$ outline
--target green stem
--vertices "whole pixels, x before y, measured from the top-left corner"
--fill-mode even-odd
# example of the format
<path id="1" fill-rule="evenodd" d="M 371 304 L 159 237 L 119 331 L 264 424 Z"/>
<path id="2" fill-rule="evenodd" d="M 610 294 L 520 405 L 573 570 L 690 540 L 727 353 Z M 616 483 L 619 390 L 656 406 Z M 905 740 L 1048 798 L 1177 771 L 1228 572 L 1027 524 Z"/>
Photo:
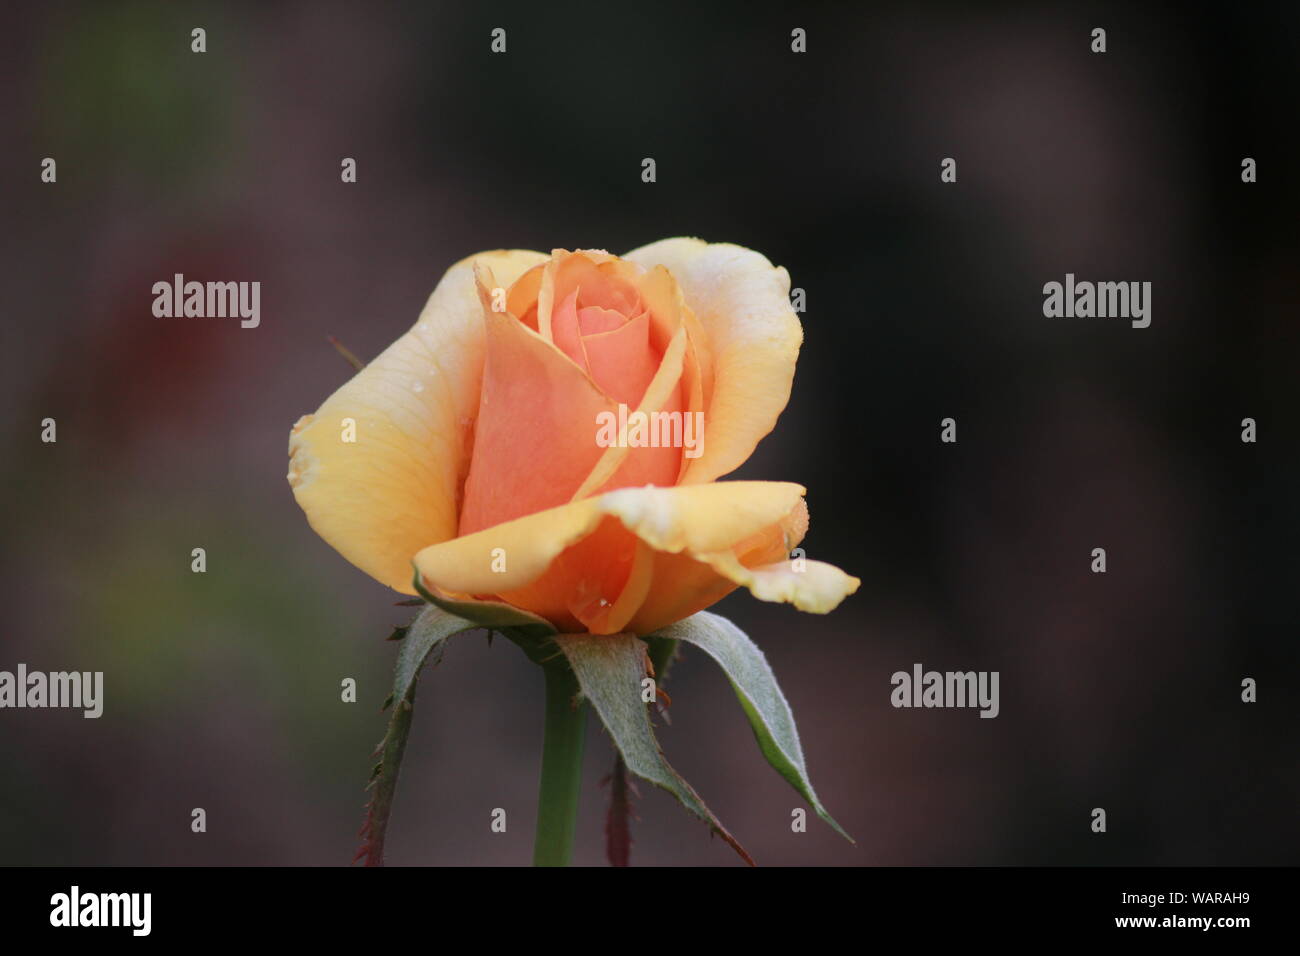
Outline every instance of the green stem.
<path id="1" fill-rule="evenodd" d="M 581 782 L 587 704 L 583 700 L 575 706 L 573 701 L 579 692 L 578 681 L 562 655 L 543 665 L 546 691 L 544 737 L 534 857 L 534 866 L 567 866 L 571 860 Z"/>

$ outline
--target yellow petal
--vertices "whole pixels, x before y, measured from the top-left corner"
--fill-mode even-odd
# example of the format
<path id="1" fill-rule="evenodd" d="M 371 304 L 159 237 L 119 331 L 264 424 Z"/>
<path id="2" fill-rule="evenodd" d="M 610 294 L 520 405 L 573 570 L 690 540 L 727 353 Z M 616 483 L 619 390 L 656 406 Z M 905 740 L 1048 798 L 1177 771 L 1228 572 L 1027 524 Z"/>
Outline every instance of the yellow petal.
<path id="1" fill-rule="evenodd" d="M 437 588 L 461 594 L 493 594 L 525 587 L 539 577 L 561 552 L 593 532 L 604 516 L 614 516 L 655 550 L 673 552 L 691 550 L 705 553 L 725 550 L 784 517 L 793 509 L 803 494 L 802 486 L 780 482 L 742 481 L 703 485 L 625 488 L 532 514 L 422 549 L 415 557 L 416 566 Z M 494 566 L 494 549 L 504 549 L 506 571 Z"/>
<path id="2" fill-rule="evenodd" d="M 729 580 L 748 588 L 754 596 L 764 601 L 792 604 L 801 611 L 823 614 L 830 612 L 847 596 L 857 591 L 861 581 L 828 563 L 803 559 L 798 563 L 786 560 L 752 568 L 744 567 L 730 551 L 715 555 L 700 555 L 701 559 Z"/>
<path id="3" fill-rule="evenodd" d="M 818 568 L 816 589 L 807 591 L 781 584 L 765 566 L 787 551 L 806 525 L 801 486 L 790 483 L 741 481 L 689 486 L 625 488 L 544 511 L 426 548 L 417 554 L 414 563 L 428 584 L 450 594 L 481 597 L 496 596 L 570 628 L 576 619 L 595 633 L 630 629 L 643 634 L 711 604 L 739 584 L 749 583 L 770 600 L 781 599 L 782 588 L 799 602 L 820 608 L 831 601 L 835 582 Z M 615 557 L 627 559 L 632 568 L 612 579 L 621 590 L 600 594 L 592 592 Z M 608 532 L 611 517 L 633 535 L 634 554 Z M 583 546 L 599 530 L 611 550 Z M 740 562 L 747 558 L 764 566 L 752 571 Z M 598 604 L 607 611 L 597 614 L 592 610 Z"/>
<path id="4" fill-rule="evenodd" d="M 789 302 L 789 275 L 758 253 L 732 244 L 710 244 L 690 237 L 659 241 L 628 253 L 625 258 L 648 269 L 661 264 L 672 272 L 706 337 L 711 369 L 705 369 L 706 384 L 711 377 L 713 385 L 706 397 L 704 453 L 688 464 L 683 483 L 707 482 L 736 469 L 751 455 L 759 440 L 769 433 L 788 401 L 803 330 Z"/>
<path id="5" fill-rule="evenodd" d="M 312 527 L 347 559 L 386 585 L 404 593 L 412 593 L 410 559 L 419 549 L 456 535 L 459 489 L 469 463 L 469 441 L 478 407 L 484 350 L 483 312 L 475 287 L 473 264 L 479 260 L 491 269 L 497 281 L 506 285 L 547 257 L 538 252 L 500 249 L 466 258 L 449 269 L 429 298 L 415 326 L 327 399 L 314 415 L 304 416 L 294 427 L 289 444 L 289 482 Z M 355 442 L 343 442 L 345 419 L 355 421 Z"/>

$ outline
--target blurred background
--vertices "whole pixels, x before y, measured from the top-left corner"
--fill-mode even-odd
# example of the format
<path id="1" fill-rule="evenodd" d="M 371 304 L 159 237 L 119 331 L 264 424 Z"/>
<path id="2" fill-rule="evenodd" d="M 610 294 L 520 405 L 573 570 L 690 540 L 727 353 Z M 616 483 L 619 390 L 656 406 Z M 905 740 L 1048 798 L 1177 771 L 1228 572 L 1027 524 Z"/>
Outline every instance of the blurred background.
<path id="1" fill-rule="evenodd" d="M 0 34 L 3 209 L 0 438 L 3 600 L 0 669 L 103 670 L 106 702 L 99 721 L 70 710 L 0 711 L 0 864 L 347 864 L 353 853 L 396 647 L 383 639 L 412 613 L 311 532 L 285 482 L 288 428 L 351 375 L 326 335 L 370 359 L 412 324 L 443 269 L 471 252 L 498 247 L 628 249 L 675 234 L 745 244 L 784 266 L 807 296 L 806 341 L 788 412 L 737 477 L 795 480 L 809 487 L 809 553 L 861 576 L 862 590 L 827 618 L 734 595 L 719 605 L 764 648 L 793 707 L 819 796 L 859 842 L 850 847 L 814 818 L 802 835 L 788 825 L 799 798 L 763 761 L 724 677 L 698 652 L 675 665 L 665 753 L 761 864 L 1295 864 L 1300 843 L 1296 624 L 1300 200 L 1295 117 L 1300 16 L 1293 5 L 1131 9 L 1129 5 L 817 5 L 729 14 L 700 5 L 184 4 L 157 2 L 17 6 Z M 541 676 L 512 645 L 462 637 L 423 679 L 388 845 L 391 864 L 515 865 L 530 861 L 542 707 Z M 637 804 L 632 864 L 739 865 L 729 849 L 648 784 Z M 151 285 L 178 272 L 191 279 L 261 281 L 262 324 L 153 318 Z M 924 667 L 1001 672 L 1001 715 L 890 707 L 891 673 Z M 1069 272 L 1082 279 L 1152 281 L 1152 323 L 1042 317 L 1042 285 Z M 592 720 L 576 862 L 600 865 L 611 748 Z M 940 419 L 957 419 L 958 444 L 939 443 Z M 1242 678 L 1258 680 L 1259 703 L 1240 702 Z M 341 158 L 357 159 L 358 182 L 340 183 Z M 507 54 L 489 52 L 492 28 L 507 29 Z M 958 183 L 940 183 L 942 158 L 957 159 Z M 1092 548 L 1107 549 L 1108 573 L 1090 573 Z M 1091 808 L 1107 809 L 1108 833 L 1091 833 Z M 207 30 L 207 53 L 190 53 L 190 29 Z M 57 159 L 57 185 L 39 181 L 45 156 Z M 206 548 L 208 573 L 190 572 L 192 548 Z M 344 677 L 358 681 L 358 703 L 339 701 Z M 808 53 L 791 53 L 792 28 L 807 30 Z M 1108 52 L 1089 52 L 1095 26 L 1107 29 Z M 40 442 L 43 418 L 57 419 L 57 444 Z M 1239 440 L 1245 416 L 1258 421 L 1258 443 Z M 495 807 L 508 810 L 507 833 L 489 832 Z M 192 808 L 207 810 L 207 833 L 190 832 Z M 1245 156 L 1258 161 L 1258 183 L 1240 181 Z M 658 182 L 641 182 L 642 158 L 656 159 Z"/>

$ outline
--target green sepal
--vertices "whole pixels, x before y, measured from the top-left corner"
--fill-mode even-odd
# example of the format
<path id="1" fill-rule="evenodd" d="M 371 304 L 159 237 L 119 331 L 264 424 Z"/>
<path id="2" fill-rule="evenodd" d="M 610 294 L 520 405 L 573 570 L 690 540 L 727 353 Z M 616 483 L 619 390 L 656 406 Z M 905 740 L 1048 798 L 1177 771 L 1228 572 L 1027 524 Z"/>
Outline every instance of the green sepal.
<path id="1" fill-rule="evenodd" d="M 412 717 L 417 677 L 430 655 L 441 648 L 450 636 L 479 628 L 479 624 L 453 614 L 432 603 L 422 609 L 406 631 L 399 644 L 392 691 L 384 703 L 384 710 L 394 704 L 387 731 L 377 750 L 381 758 L 373 769 L 367 787 L 373 791 L 363 831 L 366 839 L 356 858 L 366 857 L 367 865 L 382 865 L 386 831 Z"/>
<path id="2" fill-rule="evenodd" d="M 802 748 L 791 710 L 763 653 L 744 632 L 726 618 L 705 611 L 657 631 L 658 637 L 680 641 L 699 647 L 723 669 L 749 721 L 764 757 L 809 803 L 820 817 L 849 842 L 854 842 L 847 832 L 831 817 L 819 800 L 809 780 Z"/>
<path id="3" fill-rule="evenodd" d="M 440 649 L 447 638 L 466 631 L 478 629 L 481 625 L 451 613 L 434 605 L 429 605 L 422 609 L 408 628 L 398 648 L 391 699 L 395 701 L 409 698 L 420 670 L 431 653 L 436 649 Z"/>
<path id="4" fill-rule="evenodd" d="M 426 601 L 450 614 L 472 622 L 472 626 L 501 631 L 509 629 L 528 635 L 542 636 L 556 634 L 556 629 L 545 619 L 526 611 L 501 602 L 489 601 L 460 601 L 451 599 L 424 585 L 420 572 L 417 568 L 414 573 L 413 587 Z"/>
<path id="5" fill-rule="evenodd" d="M 655 738 L 646 703 L 642 696 L 642 680 L 647 677 L 648 650 L 645 642 L 631 634 L 604 635 L 576 634 L 555 636 L 553 641 L 563 653 L 576 677 L 583 696 L 592 704 L 631 772 L 671 793 L 689 811 L 703 820 L 747 862 L 753 865 L 752 858 L 720 822 L 695 791 L 667 762 Z"/>

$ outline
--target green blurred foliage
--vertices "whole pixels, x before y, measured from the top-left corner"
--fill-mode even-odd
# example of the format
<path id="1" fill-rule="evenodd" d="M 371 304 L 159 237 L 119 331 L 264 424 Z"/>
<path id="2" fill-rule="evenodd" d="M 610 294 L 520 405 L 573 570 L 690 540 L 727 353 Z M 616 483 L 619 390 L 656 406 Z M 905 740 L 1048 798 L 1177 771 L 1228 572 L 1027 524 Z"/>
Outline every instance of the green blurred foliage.
<path id="1" fill-rule="evenodd" d="M 45 137 L 50 155 L 76 158 L 76 165 L 98 164 L 94 175 L 71 176 L 61 168 L 60 182 L 81 182 L 88 191 L 101 189 L 105 172 L 147 178 L 158 186 L 175 189 L 210 172 L 215 166 L 230 162 L 236 146 L 233 119 L 241 105 L 229 54 L 216 58 L 190 51 L 194 14 L 181 5 L 141 0 L 131 3 L 86 5 L 74 15 L 49 21 L 45 58 L 38 71 L 39 133 Z M 209 51 L 229 32 L 223 19 L 206 11 L 202 18 Z"/>

